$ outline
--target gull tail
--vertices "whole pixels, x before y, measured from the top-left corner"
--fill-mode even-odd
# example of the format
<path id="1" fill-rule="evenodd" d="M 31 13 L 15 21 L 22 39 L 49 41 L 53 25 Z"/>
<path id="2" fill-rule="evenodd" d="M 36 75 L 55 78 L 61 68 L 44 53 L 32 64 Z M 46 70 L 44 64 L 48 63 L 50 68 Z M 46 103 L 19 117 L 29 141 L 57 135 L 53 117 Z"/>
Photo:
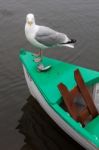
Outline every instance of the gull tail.
<path id="1" fill-rule="evenodd" d="M 66 46 L 72 48 L 74 48 L 74 43 L 75 45 L 76 41 L 75 39 L 73 39 L 69 40 L 69 41 L 65 43 L 61 43 L 62 46 Z"/>

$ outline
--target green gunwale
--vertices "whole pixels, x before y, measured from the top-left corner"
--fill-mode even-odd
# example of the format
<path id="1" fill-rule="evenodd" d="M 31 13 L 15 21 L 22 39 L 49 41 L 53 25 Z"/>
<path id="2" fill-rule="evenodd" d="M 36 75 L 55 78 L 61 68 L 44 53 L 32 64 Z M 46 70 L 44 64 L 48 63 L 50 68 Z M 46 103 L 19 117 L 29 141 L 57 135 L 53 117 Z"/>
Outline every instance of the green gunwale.
<path id="1" fill-rule="evenodd" d="M 99 148 L 99 134 L 97 134 L 97 132 L 99 124 L 99 117 L 96 118 L 92 121 L 84 128 L 83 128 L 81 124 L 75 121 L 69 114 L 69 113 L 64 111 L 60 106 L 61 96 L 57 86 L 60 82 L 63 82 L 68 88 L 70 91 L 76 84 L 76 83 L 74 79 L 74 70 L 79 69 L 84 79 L 84 80 L 88 86 L 92 85 L 98 82 L 99 82 L 99 72 L 95 71 L 71 64 L 65 63 L 57 60 L 44 57 L 43 62 L 43 63 L 47 65 L 48 64 L 52 65 L 52 69 L 46 72 L 41 72 L 37 71 L 36 67 L 37 67 L 33 60 L 34 58 L 33 54 L 31 52 L 24 50 L 26 49 L 21 49 L 20 54 L 20 56 L 19 56 L 22 63 L 25 67 L 27 71 L 27 72 L 37 86 L 39 90 L 47 102 L 65 122 L 69 124 L 75 131 L 81 135 L 90 142 L 98 148 Z"/>

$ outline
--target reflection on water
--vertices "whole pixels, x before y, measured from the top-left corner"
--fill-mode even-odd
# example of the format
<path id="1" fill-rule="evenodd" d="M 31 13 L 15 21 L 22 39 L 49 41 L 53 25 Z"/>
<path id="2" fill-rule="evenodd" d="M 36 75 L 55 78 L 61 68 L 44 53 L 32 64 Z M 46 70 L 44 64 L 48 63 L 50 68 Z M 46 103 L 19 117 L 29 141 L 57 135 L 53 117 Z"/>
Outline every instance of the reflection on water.
<path id="1" fill-rule="evenodd" d="M 25 143 L 21 149 L 22 150 L 41 150 L 41 149 L 44 150 L 66 150 L 66 148 L 73 150 L 74 148 L 79 150 L 83 150 L 83 148 L 73 140 L 58 127 L 53 121 L 44 111 L 34 98 L 31 96 L 29 96 L 28 100 L 27 98 L 27 103 L 23 106 L 22 110 L 23 114 L 20 120 L 19 119 L 19 124 L 17 128 L 21 134 L 23 134 L 25 137 Z"/>

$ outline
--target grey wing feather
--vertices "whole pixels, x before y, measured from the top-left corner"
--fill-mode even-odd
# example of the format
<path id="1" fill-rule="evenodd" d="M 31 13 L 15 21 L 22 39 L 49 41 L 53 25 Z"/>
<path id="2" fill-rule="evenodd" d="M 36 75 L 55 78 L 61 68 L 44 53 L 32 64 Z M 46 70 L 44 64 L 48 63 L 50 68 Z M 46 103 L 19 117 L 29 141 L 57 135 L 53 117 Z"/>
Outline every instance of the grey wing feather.
<path id="1" fill-rule="evenodd" d="M 60 44 L 64 42 L 66 38 L 66 35 L 62 33 L 57 32 L 52 29 L 48 28 L 49 27 L 40 26 L 40 27 L 35 37 L 36 40 L 41 43 L 47 46 L 57 46 L 55 45 Z"/>

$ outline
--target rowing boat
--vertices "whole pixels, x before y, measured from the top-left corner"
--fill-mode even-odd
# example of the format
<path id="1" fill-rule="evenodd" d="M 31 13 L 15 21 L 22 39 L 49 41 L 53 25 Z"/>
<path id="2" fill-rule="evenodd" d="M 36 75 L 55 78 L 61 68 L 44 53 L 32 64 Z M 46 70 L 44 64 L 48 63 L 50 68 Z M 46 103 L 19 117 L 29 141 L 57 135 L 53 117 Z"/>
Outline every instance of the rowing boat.
<path id="1" fill-rule="evenodd" d="M 25 76 L 26 81 L 30 92 L 31 94 L 38 102 L 45 111 L 54 121 L 59 127 L 77 142 L 81 145 L 86 149 L 91 150 L 99 150 L 99 114 L 98 116 L 99 110 L 99 72 L 94 70 L 89 69 L 72 64 L 67 63 L 57 60 L 50 58 L 44 57 L 43 60 L 43 64 L 48 65 L 50 64 L 52 66 L 49 70 L 41 72 L 37 69 L 37 63 L 34 62 L 34 57 L 33 53 L 30 52 L 25 50 L 26 49 L 21 49 L 20 54 L 19 56 L 22 64 Z"/>

